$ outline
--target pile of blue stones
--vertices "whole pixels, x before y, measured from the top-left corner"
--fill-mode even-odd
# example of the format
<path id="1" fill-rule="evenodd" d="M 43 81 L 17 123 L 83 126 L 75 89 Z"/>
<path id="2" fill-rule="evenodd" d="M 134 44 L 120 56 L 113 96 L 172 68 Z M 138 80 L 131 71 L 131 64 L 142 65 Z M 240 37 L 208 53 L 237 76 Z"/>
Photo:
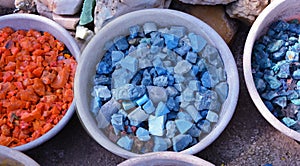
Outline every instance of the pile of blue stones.
<path id="1" fill-rule="evenodd" d="M 299 59 L 300 45 L 300 25 L 298 20 L 284 21 L 280 20 L 271 24 L 266 34 L 256 41 L 253 50 L 253 57 L 252 62 L 253 74 L 256 87 L 262 99 L 266 106 L 273 114 L 276 117 L 288 127 L 297 131 L 300 132 L 300 63 Z"/>
<path id="2" fill-rule="evenodd" d="M 214 125 L 219 119 L 219 112 L 223 103 L 226 99 L 228 94 L 228 87 L 226 74 L 222 60 L 217 49 L 209 44 L 202 36 L 192 33 L 187 33 L 185 27 L 175 26 L 168 28 L 158 28 L 155 23 L 149 22 L 142 25 L 135 25 L 129 28 L 129 35 L 117 37 L 112 41 L 108 42 L 105 47 L 106 53 L 96 67 L 96 74 L 94 77 L 94 86 L 92 92 L 92 111 L 97 121 L 99 129 L 102 129 L 110 140 L 126 150 L 136 153 L 143 153 L 168 150 L 181 151 L 199 142 L 201 138 L 210 133 Z"/>

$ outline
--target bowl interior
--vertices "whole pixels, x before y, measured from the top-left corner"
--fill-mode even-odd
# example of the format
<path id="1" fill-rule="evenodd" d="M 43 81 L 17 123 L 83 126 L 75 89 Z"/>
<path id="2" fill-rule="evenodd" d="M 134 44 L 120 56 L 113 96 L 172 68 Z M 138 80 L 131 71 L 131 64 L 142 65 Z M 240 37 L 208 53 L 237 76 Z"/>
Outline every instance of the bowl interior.
<path id="1" fill-rule="evenodd" d="M 73 37 L 63 28 L 55 22 L 47 18 L 41 16 L 30 14 L 9 14 L 11 15 L 0 16 L 0 29 L 8 26 L 16 30 L 21 29 L 25 30 L 34 29 L 40 31 L 45 31 L 50 33 L 57 39 L 64 43 L 74 57 L 78 60 L 80 53 L 79 48 Z M 15 147 L 12 149 L 23 151 L 31 149 L 39 145 L 48 140 L 59 132 L 66 124 L 72 116 L 75 111 L 75 100 L 73 100 L 72 104 L 69 109 L 59 123 L 46 133 L 37 139 L 33 141 L 26 144 Z"/>
<path id="2" fill-rule="evenodd" d="M 300 19 L 300 1 L 296 0 L 291 0 L 287 1 L 283 0 L 276 0 L 266 7 L 262 13 L 258 17 L 251 28 L 247 37 L 244 49 L 243 63 L 244 67 L 244 75 L 247 87 L 251 97 L 254 103 L 260 112 L 269 123 L 274 127 L 283 133 L 292 138 L 300 142 L 300 133 L 297 132 L 289 128 L 279 121 L 268 109 L 263 102 L 256 88 L 252 74 L 251 61 L 252 53 L 252 49 L 255 42 L 258 39 L 267 32 L 267 30 L 271 23 L 280 19 L 287 20 L 295 19 Z"/>
<path id="3" fill-rule="evenodd" d="M 231 52 L 221 37 L 211 28 L 208 25 L 196 18 L 187 14 L 177 11 L 165 9 L 148 9 L 134 12 L 121 16 L 103 27 L 89 43 L 82 53 L 81 59 L 78 65 L 78 69 L 75 78 L 75 95 L 77 108 L 77 112 L 81 121 L 88 132 L 97 142 L 112 152 L 120 156 L 127 158 L 139 155 L 137 154 L 126 151 L 110 141 L 97 126 L 95 118 L 92 115 L 89 110 L 90 109 L 89 105 L 91 98 L 90 92 L 93 86 L 92 79 L 95 73 L 96 64 L 101 60 L 105 52 L 103 48 L 106 42 L 113 40 L 113 38 L 123 35 L 124 36 L 128 35 L 128 28 L 137 24 L 141 25 L 147 22 L 155 22 L 159 27 L 182 26 L 187 28 L 189 32 L 193 32 L 203 36 L 208 42 L 219 50 L 225 66 L 225 70 L 227 73 L 227 79 L 229 86 L 229 90 L 228 97 L 224 104 L 220 113 L 220 119 L 211 133 L 204 138 L 197 144 L 190 148 L 182 151 L 184 153 L 193 154 L 198 152 L 203 149 L 216 139 L 226 126 L 231 118 L 235 109 L 238 97 L 239 87 L 238 75 L 236 65 Z"/>
<path id="4" fill-rule="evenodd" d="M 10 148 L 4 146 L 0 146 L 0 165 L 25 165 L 38 166 L 39 164 L 37 163 L 32 159 L 26 155 L 16 150 L 14 150 Z"/>

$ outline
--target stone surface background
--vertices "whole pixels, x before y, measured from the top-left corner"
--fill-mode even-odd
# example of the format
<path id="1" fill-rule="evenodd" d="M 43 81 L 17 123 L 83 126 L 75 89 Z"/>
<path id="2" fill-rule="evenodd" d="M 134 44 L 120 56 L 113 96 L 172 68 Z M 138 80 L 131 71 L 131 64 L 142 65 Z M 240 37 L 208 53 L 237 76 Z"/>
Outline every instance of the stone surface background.
<path id="1" fill-rule="evenodd" d="M 230 123 L 222 133 L 218 139 L 205 149 L 194 155 L 218 165 L 234 166 L 237 165 L 247 165 L 245 166 L 272 164 L 275 166 L 280 165 L 286 165 L 293 166 L 300 165 L 300 144 L 292 139 L 284 135 L 271 126 L 261 115 L 253 103 L 248 93 L 245 83 L 243 75 L 242 67 L 243 49 L 246 37 L 249 31 L 250 26 L 240 22 L 236 22 L 236 33 L 230 41 L 229 46 L 235 58 L 238 68 L 240 80 L 240 91 L 238 104 L 234 115 Z M 122 158 L 113 154 L 96 143 L 86 132 L 78 119 L 75 113 L 72 119 L 63 130 L 52 139 L 37 148 L 24 152 L 26 154 L 42 165 L 93 165 L 102 165 L 113 166 L 125 160 Z M 0 7 L 0 15 L 10 13 L 14 10 Z M 185 10 L 181 9 L 185 12 L 189 12 L 191 10 Z M 170 7 L 177 9 L 174 5 Z"/>

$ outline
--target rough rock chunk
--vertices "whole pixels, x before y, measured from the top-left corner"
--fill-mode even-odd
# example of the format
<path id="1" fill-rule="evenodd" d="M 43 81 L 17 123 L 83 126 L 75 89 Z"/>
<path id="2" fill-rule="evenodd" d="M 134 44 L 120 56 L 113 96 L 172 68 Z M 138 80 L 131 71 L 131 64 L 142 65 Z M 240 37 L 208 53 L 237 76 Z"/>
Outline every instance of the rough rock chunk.
<path id="1" fill-rule="evenodd" d="M 240 20 L 250 25 L 254 22 L 256 18 L 269 3 L 269 0 L 239 0 L 230 4 L 226 7 L 226 12 L 230 17 L 239 19 Z"/>

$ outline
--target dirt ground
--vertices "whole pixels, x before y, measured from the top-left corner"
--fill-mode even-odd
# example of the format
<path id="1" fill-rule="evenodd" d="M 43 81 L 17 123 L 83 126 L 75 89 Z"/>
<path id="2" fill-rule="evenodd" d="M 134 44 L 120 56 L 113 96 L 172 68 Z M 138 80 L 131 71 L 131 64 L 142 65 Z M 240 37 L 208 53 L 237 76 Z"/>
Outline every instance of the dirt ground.
<path id="1" fill-rule="evenodd" d="M 231 50 L 237 63 L 240 80 L 240 92 L 238 104 L 234 116 L 229 124 L 216 141 L 215 141 L 208 147 L 199 153 L 194 155 L 218 165 L 227 166 L 244 165 L 248 166 L 271 164 L 274 166 L 293 166 L 300 165 L 300 147 L 299 143 L 281 133 L 271 126 L 260 114 L 253 103 L 247 91 L 243 75 L 242 66 L 242 58 L 243 46 L 249 29 L 246 25 L 241 25 L 235 39 L 230 45 Z M 124 160 L 98 145 L 87 133 L 82 126 L 79 121 L 75 113 L 73 118 L 61 132 L 49 141 L 34 149 L 24 152 L 40 164 L 49 166 L 54 165 L 99 165 L 103 166 L 116 165 Z M 7 12 L 0 8 L 0 15 L 3 15 L 3 12 Z"/>

